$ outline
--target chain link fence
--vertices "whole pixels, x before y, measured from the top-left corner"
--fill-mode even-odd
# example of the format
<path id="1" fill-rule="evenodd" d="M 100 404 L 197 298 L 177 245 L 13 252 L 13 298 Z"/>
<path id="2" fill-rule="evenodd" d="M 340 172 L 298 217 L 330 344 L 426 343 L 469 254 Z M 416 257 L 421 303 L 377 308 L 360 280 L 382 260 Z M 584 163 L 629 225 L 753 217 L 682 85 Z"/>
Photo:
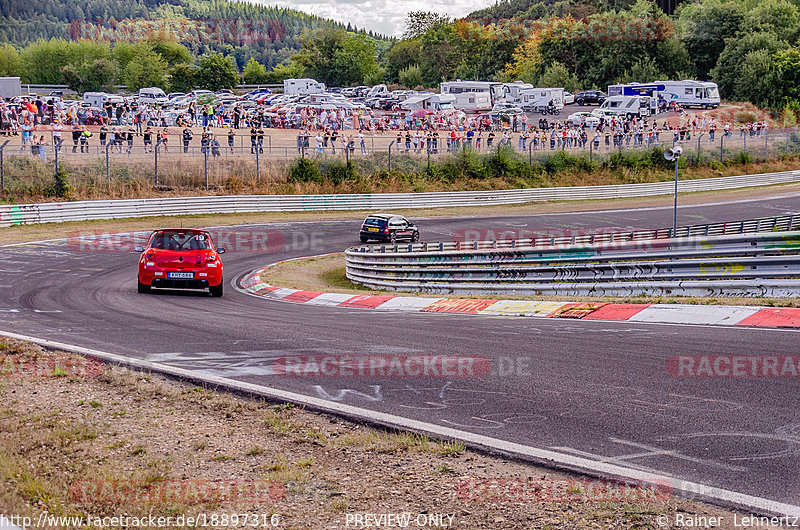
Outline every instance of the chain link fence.
<path id="1" fill-rule="evenodd" d="M 590 133 L 583 137 L 568 137 L 549 131 L 524 138 L 518 133 L 511 133 L 505 141 L 503 133 L 498 132 L 491 144 L 485 132 L 479 144 L 476 138 L 451 140 L 445 130 L 436 141 L 416 139 L 407 140 L 405 133 L 360 137 L 348 134 L 339 137 L 336 142 L 324 141 L 318 146 L 314 135 L 305 144 L 301 138 L 290 138 L 295 145 L 288 145 L 284 134 L 282 146 L 269 134 L 251 144 L 248 135 L 237 135 L 230 144 L 224 136 L 219 143 L 199 145 L 196 139 L 185 145 L 180 136 L 175 134 L 167 143 L 145 145 L 141 136 L 135 136 L 116 143 L 103 145 L 94 137 L 84 142 L 67 137 L 58 145 L 20 145 L 19 140 L 0 140 L 0 190 L 4 192 L 48 186 L 58 169 L 67 172 L 72 184 L 111 189 L 148 186 L 167 188 L 242 190 L 244 186 L 286 182 L 290 166 L 301 158 L 317 160 L 323 168 L 345 163 L 364 176 L 384 171 L 410 174 L 428 169 L 432 165 L 464 152 L 490 154 L 505 144 L 519 160 L 546 167 L 553 157 L 567 154 L 585 159 L 591 164 L 614 164 L 614 157 L 652 154 L 677 145 L 684 147 L 684 165 L 714 165 L 735 162 L 768 161 L 800 155 L 800 132 L 796 129 L 755 132 L 703 133 L 681 136 L 667 130 L 656 134 L 597 135 Z"/>

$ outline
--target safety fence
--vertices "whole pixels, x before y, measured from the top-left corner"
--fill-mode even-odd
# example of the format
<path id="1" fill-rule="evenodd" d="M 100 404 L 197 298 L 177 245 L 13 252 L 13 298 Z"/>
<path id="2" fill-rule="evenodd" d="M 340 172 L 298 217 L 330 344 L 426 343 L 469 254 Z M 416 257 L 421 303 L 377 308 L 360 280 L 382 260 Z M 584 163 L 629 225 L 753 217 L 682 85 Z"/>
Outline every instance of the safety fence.
<path id="1" fill-rule="evenodd" d="M 0 178 L 2 187 L 26 184 L 32 174 L 53 175 L 59 163 L 69 168 L 73 179 L 93 179 L 108 185 L 124 183 L 134 177 L 157 186 L 228 187 L 231 177 L 236 181 L 285 180 L 288 166 L 300 158 L 314 159 L 326 164 L 353 162 L 361 173 L 371 174 L 381 170 L 423 171 L 431 164 L 465 151 L 487 154 L 496 151 L 502 140 L 500 132 L 490 146 L 485 136 L 479 146 L 476 139 L 450 141 L 445 130 L 437 144 L 414 140 L 407 144 L 404 136 L 398 141 L 395 134 L 365 136 L 363 144 L 352 130 L 334 142 L 326 141 L 319 148 L 313 135 L 307 145 L 297 142 L 295 131 L 273 131 L 251 146 L 249 135 L 236 134 L 232 146 L 223 132 L 217 136 L 220 145 L 202 145 L 197 133 L 189 145 L 184 145 L 179 134 L 171 134 L 166 145 L 158 145 L 155 132 L 147 146 L 141 136 L 113 144 L 100 144 L 96 133 L 85 145 L 65 132 L 59 148 L 47 134 L 44 145 L 21 145 L 19 137 L 0 141 Z M 725 163 L 731 161 L 772 160 L 800 154 L 800 133 L 793 129 L 763 131 L 758 134 L 720 133 L 713 136 L 707 132 L 682 139 L 667 131 L 652 136 L 631 134 L 620 137 L 588 134 L 585 140 L 548 134 L 543 140 L 523 139 L 516 132 L 507 143 L 509 148 L 530 165 L 547 166 L 553 155 L 561 153 L 584 157 L 591 163 L 615 163 L 611 157 L 618 155 L 635 156 L 651 148 L 665 149 L 679 144 L 683 147 L 686 164 L 693 165 Z"/>
<path id="2" fill-rule="evenodd" d="M 560 201 L 655 196 L 673 193 L 675 185 L 671 182 L 637 184 L 540 188 L 485 191 L 371 194 L 287 195 L 237 195 L 64 202 L 0 205 L 0 226 L 100 219 L 223 213 L 311 211 L 332 210 L 385 210 L 517 204 L 540 201 Z M 679 181 L 679 193 L 731 189 L 795 182 L 800 180 L 800 170 L 794 171 Z"/>
<path id="3" fill-rule="evenodd" d="M 444 245 L 428 244 L 354 247 L 346 251 L 346 275 L 352 281 L 372 288 L 435 293 L 469 294 L 571 295 L 576 296 L 608 295 L 621 296 L 653 295 L 742 296 L 797 296 L 800 291 L 800 218 L 780 221 L 795 230 L 787 232 L 749 233 L 715 236 L 695 236 L 666 239 L 659 238 L 619 239 L 568 244 L 550 240 L 520 242 L 469 242 L 459 250 L 438 250 Z M 751 222 L 734 223 L 741 232 L 752 226 Z"/>

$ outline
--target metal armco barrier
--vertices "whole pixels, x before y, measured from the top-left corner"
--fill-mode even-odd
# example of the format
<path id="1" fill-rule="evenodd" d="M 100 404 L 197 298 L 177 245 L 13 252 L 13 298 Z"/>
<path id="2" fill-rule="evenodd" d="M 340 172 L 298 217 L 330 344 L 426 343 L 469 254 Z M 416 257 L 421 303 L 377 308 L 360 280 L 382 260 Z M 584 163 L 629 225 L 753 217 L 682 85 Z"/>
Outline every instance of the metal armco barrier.
<path id="1" fill-rule="evenodd" d="M 800 296 L 800 231 L 765 233 L 667 239 L 649 239 L 565 245 L 543 240 L 538 244 L 508 246 L 508 242 L 483 242 L 468 250 L 426 250 L 424 244 L 374 247 L 369 245 L 346 250 L 347 277 L 354 282 L 375 288 L 436 293 L 598 296 L 677 295 L 710 296 Z"/>
<path id="2" fill-rule="evenodd" d="M 0 206 L 0 227 L 13 225 L 118 218 L 221 213 L 397 209 L 516 204 L 540 201 L 558 201 L 655 196 L 673 193 L 672 182 L 642 184 L 541 188 L 489 191 L 369 194 L 335 195 L 283 195 L 217 196 L 44 203 Z M 800 170 L 794 171 L 679 181 L 679 191 L 683 193 L 760 186 L 800 181 Z"/>

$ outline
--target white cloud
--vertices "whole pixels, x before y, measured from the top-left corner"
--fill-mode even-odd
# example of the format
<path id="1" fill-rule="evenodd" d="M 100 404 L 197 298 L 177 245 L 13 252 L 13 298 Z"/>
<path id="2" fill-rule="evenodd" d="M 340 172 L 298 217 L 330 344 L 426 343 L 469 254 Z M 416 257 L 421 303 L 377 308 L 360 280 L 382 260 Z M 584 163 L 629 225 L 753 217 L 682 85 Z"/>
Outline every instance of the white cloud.
<path id="1" fill-rule="evenodd" d="M 331 19 L 344 24 L 350 24 L 356 27 L 395 37 L 401 36 L 405 28 L 406 14 L 411 11 L 429 11 L 457 18 L 463 17 L 471 12 L 494 4 L 494 0 L 409 0 L 405 1 L 373 0 L 266 0 L 258 3 L 294 9 L 321 17 Z M 313 2 L 313 7 L 309 6 Z"/>

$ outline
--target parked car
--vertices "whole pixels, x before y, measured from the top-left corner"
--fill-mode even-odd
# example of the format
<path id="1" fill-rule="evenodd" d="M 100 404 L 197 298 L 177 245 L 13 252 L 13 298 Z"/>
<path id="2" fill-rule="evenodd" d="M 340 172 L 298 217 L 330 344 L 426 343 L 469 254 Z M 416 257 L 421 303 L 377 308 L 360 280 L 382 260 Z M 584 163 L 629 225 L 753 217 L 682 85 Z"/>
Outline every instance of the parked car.
<path id="1" fill-rule="evenodd" d="M 515 105 L 507 103 L 495 103 L 490 112 L 490 117 L 493 119 L 509 119 L 515 116 L 520 116 L 525 112 L 521 108 Z"/>
<path id="2" fill-rule="evenodd" d="M 607 94 L 599 90 L 589 90 L 581 92 L 574 95 L 575 101 L 578 105 L 598 104 L 602 104 L 607 98 Z"/>
<path id="3" fill-rule="evenodd" d="M 207 231 L 199 229 L 173 228 L 155 229 L 145 247 L 137 246 L 135 250 L 141 253 L 137 277 L 139 293 L 150 293 L 152 288 L 179 289 L 208 289 L 212 296 L 218 297 L 223 295 L 223 266 L 220 255 L 226 252 L 224 248 L 215 248 L 210 235 Z"/>
<path id="4" fill-rule="evenodd" d="M 566 105 L 575 103 L 575 96 L 571 93 L 567 91 L 563 91 L 563 103 Z"/>
<path id="5" fill-rule="evenodd" d="M 590 112 L 586 111 L 580 111 L 572 114 L 567 118 L 567 122 L 574 126 L 580 126 L 584 124 L 584 123 L 588 126 L 594 128 L 598 126 L 600 122 L 600 118 Z"/>
<path id="6" fill-rule="evenodd" d="M 399 215 L 389 214 L 374 214 L 367 217 L 360 227 L 360 242 L 365 243 L 372 239 L 383 241 L 387 241 L 393 243 L 400 239 L 405 239 L 414 242 L 419 241 L 419 232 L 416 226 L 404 217 Z"/>

